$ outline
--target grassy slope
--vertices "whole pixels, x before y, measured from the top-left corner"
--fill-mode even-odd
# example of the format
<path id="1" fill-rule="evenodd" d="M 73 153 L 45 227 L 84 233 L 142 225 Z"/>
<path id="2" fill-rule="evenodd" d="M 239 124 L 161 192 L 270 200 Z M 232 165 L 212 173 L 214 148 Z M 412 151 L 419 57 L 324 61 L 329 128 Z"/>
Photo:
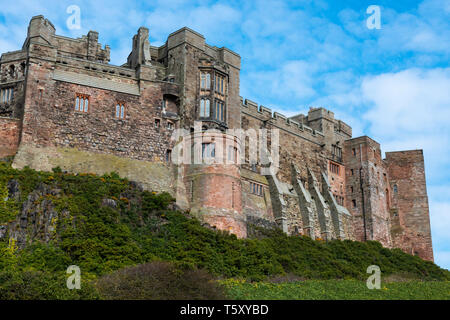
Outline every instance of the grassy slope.
<path id="1" fill-rule="evenodd" d="M 306 237 L 289 237 L 278 231 L 267 231 L 264 238 L 240 240 L 234 236 L 202 227 L 198 221 L 183 213 L 166 210 L 171 199 L 168 195 L 141 191 L 133 185 L 114 174 L 99 177 L 91 174 L 71 175 L 56 170 L 52 173 L 37 172 L 29 169 L 15 170 L 0 161 L 0 224 L 13 220 L 29 194 L 42 183 L 60 191 L 56 196 L 51 194 L 40 195 L 39 201 L 50 200 L 58 212 L 70 212 L 69 216 L 61 214 L 55 222 L 55 237 L 48 244 L 35 240 L 23 250 L 17 250 L 4 239 L 0 241 L 0 271 L 11 270 L 18 273 L 30 270 L 63 275 L 67 267 L 72 264 L 80 266 L 85 279 L 94 279 L 99 276 L 127 266 L 157 260 L 171 261 L 184 268 L 204 268 L 215 275 L 227 278 L 237 277 L 249 280 L 261 281 L 272 275 L 289 273 L 309 279 L 367 279 L 366 269 L 370 265 L 379 265 L 384 275 L 396 273 L 408 273 L 422 280 L 450 280 L 450 273 L 432 263 L 404 253 L 397 249 L 392 250 L 386 249 L 376 242 L 332 241 L 328 243 L 312 240 Z M 5 200 L 6 184 L 12 179 L 18 180 L 22 196 L 18 200 Z M 103 199 L 114 199 L 118 205 L 114 208 L 102 205 Z"/>
<path id="2" fill-rule="evenodd" d="M 250 283 L 230 279 L 223 282 L 231 299 L 248 300 L 256 299 L 261 300 L 267 299 L 272 300 L 325 300 L 422 300 L 450 300 L 450 282 L 446 281 L 416 281 L 402 282 L 382 283 L 381 288 L 377 289 L 369 290 L 364 281 L 350 280 L 309 280 L 300 282 L 284 283 L 270 283 L 266 282 Z"/>

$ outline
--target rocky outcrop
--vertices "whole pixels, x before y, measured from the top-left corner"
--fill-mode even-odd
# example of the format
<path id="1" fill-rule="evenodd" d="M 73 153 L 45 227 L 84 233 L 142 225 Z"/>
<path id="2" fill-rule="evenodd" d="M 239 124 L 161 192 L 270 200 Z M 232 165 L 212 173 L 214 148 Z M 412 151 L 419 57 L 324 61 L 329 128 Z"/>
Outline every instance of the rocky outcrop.
<path id="1" fill-rule="evenodd" d="M 61 213 L 58 213 L 52 198 L 57 199 L 61 195 L 61 190 L 42 183 L 33 191 L 29 194 L 23 203 L 15 220 L 4 225 L 0 226 L 0 238 L 8 237 L 15 240 L 16 245 L 20 249 L 35 240 L 46 242 L 56 238 L 56 223 L 61 216 L 67 216 L 68 212 L 63 210 Z M 15 179 L 8 182 L 8 198 L 19 201 L 22 196 L 19 184 Z"/>

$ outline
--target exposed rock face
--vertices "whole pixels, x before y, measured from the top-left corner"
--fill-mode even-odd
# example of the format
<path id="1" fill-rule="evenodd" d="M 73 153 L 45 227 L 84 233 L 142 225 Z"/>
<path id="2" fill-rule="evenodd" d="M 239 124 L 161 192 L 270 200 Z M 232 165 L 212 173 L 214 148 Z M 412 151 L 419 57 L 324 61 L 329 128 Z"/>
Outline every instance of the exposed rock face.
<path id="1" fill-rule="evenodd" d="M 18 248 L 22 248 L 29 244 L 34 240 L 42 241 L 47 243 L 51 240 L 56 238 L 56 223 L 60 215 L 68 215 L 66 211 L 60 214 L 56 211 L 53 201 L 47 198 L 50 195 L 54 197 L 58 197 L 62 191 L 41 183 L 33 192 L 29 194 L 15 220 L 0 228 L 0 238 L 5 237 L 7 233 L 11 239 L 15 239 Z M 8 183 L 9 195 L 10 198 L 20 199 L 20 187 L 17 181 L 12 180 Z"/>

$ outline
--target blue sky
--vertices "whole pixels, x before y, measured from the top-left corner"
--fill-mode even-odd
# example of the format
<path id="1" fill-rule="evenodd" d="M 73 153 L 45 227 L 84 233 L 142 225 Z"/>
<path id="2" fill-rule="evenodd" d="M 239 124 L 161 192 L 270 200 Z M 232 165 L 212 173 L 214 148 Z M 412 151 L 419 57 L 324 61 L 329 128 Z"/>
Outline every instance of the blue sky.
<path id="1" fill-rule="evenodd" d="M 99 42 L 111 45 L 111 63 L 120 65 L 125 62 L 131 48 L 131 38 L 142 24 L 150 29 L 151 45 L 163 45 L 168 34 L 186 25 L 203 34 L 210 45 L 225 46 L 239 53 L 242 59 L 241 82 L 241 95 L 289 116 L 308 110 L 310 106 L 323 106 L 335 112 L 336 117 L 345 121 L 353 127 L 354 136 L 368 135 L 380 142 L 383 151 L 424 149 L 434 251 L 436 263 L 450 270 L 450 125 L 450 0 L 398 1 L 311 1 L 207 1 L 164 0 L 142 1 L 110 1 L 18 0 L 12 1 L 0 0 L 0 52 L 21 49 L 30 17 L 41 13 L 54 23 L 58 34 L 78 37 L 93 29 L 99 32 Z M 78 5 L 81 10 L 81 30 L 69 30 L 65 23 L 69 15 L 65 10 L 71 5 Z M 378 5 L 381 9 L 381 30 L 366 28 L 368 5 Z"/>

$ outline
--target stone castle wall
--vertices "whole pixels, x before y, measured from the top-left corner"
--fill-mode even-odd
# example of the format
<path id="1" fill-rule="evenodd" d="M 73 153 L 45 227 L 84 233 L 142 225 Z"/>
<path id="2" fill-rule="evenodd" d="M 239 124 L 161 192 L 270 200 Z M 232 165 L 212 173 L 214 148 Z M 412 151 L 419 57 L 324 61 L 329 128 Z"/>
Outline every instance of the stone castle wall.
<path id="1" fill-rule="evenodd" d="M 0 158 L 2 158 L 15 155 L 17 152 L 19 144 L 20 128 L 20 120 L 0 117 Z"/>
<path id="2" fill-rule="evenodd" d="M 202 35 L 188 28 L 183 28 L 169 35 L 165 44 L 159 47 L 151 47 L 147 28 L 141 27 L 131 41 L 131 52 L 125 64 L 118 66 L 109 65 L 110 49 L 98 43 L 98 33 L 91 31 L 86 36 L 76 39 L 57 36 L 53 25 L 41 15 L 32 18 L 22 50 L 3 54 L 0 61 L 0 89 L 14 88 L 13 100 L 0 105 L 0 156 L 15 155 L 13 166 L 19 168 L 26 166 L 39 170 L 50 170 L 57 166 L 71 172 L 92 172 L 100 174 L 114 171 L 154 191 L 167 191 L 176 196 L 178 206 L 209 224 L 243 237 L 257 233 L 255 226 L 278 227 L 290 235 L 306 235 L 327 240 L 336 239 L 377 240 L 387 247 L 401 247 L 404 251 L 433 260 L 424 171 L 423 156 L 419 151 L 387 153 L 387 159 L 382 159 L 380 145 L 368 137 L 352 138 L 352 128 L 324 108 L 310 108 L 308 114 L 287 117 L 239 96 L 241 58 L 229 49 L 209 46 Z M 223 133 L 228 129 L 244 129 L 248 135 L 260 136 L 262 130 L 267 132 L 267 150 L 272 150 L 279 137 L 279 156 L 271 159 L 276 171 L 267 173 L 266 154 L 260 154 L 262 146 L 235 132 Z M 202 154 L 203 144 L 215 144 L 215 152 L 212 163 L 180 164 L 171 160 L 186 157 L 190 150 Z M 201 74 L 207 74 L 213 79 L 223 79 L 225 89 L 217 90 L 212 81 L 209 88 L 201 88 Z M 233 147 L 242 163 L 220 164 L 219 157 L 228 157 L 228 147 Z M 172 138 L 176 129 L 183 129 L 182 138 L 199 139 L 193 144 L 185 145 Z M 200 99 L 211 99 L 210 117 L 200 115 Z M 74 107 L 77 96 L 89 101 L 88 112 L 81 112 Z M 215 101 L 221 101 L 225 107 L 223 120 L 217 117 Z M 125 106 L 124 118 L 116 116 L 116 104 Z M 209 136 L 205 131 L 215 130 L 216 137 Z M 254 150 L 258 156 L 254 159 L 249 154 Z"/>
<path id="3" fill-rule="evenodd" d="M 424 259 L 433 260 L 432 244 L 429 215 L 428 201 L 425 176 L 424 159 L 422 150 L 412 150 L 414 151 L 386 152 L 386 158 L 390 180 L 389 181 L 392 192 L 391 215 L 391 236 L 393 240 L 393 245 L 400 248 L 409 253 L 423 257 Z"/>

